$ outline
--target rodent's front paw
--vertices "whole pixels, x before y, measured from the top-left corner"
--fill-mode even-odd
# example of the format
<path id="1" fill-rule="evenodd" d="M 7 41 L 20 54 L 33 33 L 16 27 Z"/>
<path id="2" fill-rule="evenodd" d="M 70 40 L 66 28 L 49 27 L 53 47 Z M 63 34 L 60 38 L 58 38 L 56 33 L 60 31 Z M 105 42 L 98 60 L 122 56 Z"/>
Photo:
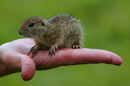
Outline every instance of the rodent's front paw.
<path id="1" fill-rule="evenodd" d="M 31 53 L 35 55 L 39 50 L 39 47 L 36 45 L 32 47 L 30 51 Z"/>
<path id="2" fill-rule="evenodd" d="M 56 45 L 55 45 L 51 46 L 51 48 L 49 50 L 49 54 L 51 55 L 55 54 L 55 51 L 58 50 L 58 46 Z"/>
<path id="3" fill-rule="evenodd" d="M 72 48 L 76 49 L 81 48 L 81 45 L 73 45 Z"/>

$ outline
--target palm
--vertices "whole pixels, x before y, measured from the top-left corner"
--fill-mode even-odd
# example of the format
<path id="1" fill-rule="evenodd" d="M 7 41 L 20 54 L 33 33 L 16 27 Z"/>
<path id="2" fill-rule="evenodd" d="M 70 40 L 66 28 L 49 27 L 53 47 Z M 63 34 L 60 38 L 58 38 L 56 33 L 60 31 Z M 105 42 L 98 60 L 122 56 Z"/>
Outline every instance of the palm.
<path id="1" fill-rule="evenodd" d="M 39 51 L 37 55 L 32 58 L 31 54 L 29 57 L 28 54 L 29 52 L 31 47 L 35 45 L 34 41 L 31 39 L 19 39 L 12 42 L 4 44 L 1 47 L 1 55 L 2 55 L 0 60 L 0 74 L 1 76 L 9 74 L 20 71 L 22 71 L 22 78 L 25 80 L 30 80 L 33 76 L 35 72 L 36 68 L 38 70 L 48 69 L 57 67 L 67 65 L 79 64 L 96 63 L 107 63 L 111 64 L 120 65 L 122 62 L 121 58 L 117 55 L 111 52 L 103 50 L 93 49 L 84 49 L 86 48 L 78 49 L 71 49 L 65 48 L 67 49 L 61 49 L 56 52 L 56 54 L 51 57 L 52 56 L 48 55 L 48 51 Z"/>

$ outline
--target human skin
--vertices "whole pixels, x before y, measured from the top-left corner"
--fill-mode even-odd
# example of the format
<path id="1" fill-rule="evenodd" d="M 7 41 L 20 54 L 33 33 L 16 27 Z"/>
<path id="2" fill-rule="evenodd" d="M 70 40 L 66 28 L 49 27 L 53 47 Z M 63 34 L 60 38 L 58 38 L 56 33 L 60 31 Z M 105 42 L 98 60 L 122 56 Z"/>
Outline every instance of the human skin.
<path id="1" fill-rule="evenodd" d="M 104 63 L 118 65 L 118 66 L 122 64 L 122 60 L 121 57 L 116 54 L 109 51 L 97 49 L 87 49 L 89 48 L 74 49 L 66 48 L 58 50 L 55 55 L 51 56 L 52 55 L 48 55 L 48 50 L 40 51 L 33 57 L 33 55 L 31 54 L 29 54 L 30 48 L 35 45 L 35 43 L 32 39 L 28 38 L 24 38 L 26 39 L 21 39 L 15 40 L 11 42 L 6 43 L 0 46 L 0 76 L 3 76 L 11 74 L 18 72 L 21 72 L 22 79 L 26 81 L 27 81 L 33 78 L 34 75 L 36 70 L 43 70 L 55 68 L 60 66 L 75 65 L 80 64 L 84 64 L 93 63 L 91 64 L 100 63 Z"/>

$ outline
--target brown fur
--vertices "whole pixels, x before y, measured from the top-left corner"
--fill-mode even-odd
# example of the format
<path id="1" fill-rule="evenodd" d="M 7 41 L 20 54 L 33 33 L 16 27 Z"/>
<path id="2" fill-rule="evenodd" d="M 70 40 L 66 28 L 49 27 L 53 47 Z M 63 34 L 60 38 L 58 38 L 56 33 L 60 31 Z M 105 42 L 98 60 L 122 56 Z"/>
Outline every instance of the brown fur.
<path id="1" fill-rule="evenodd" d="M 19 31 L 20 32 L 22 36 L 29 37 L 33 38 L 35 40 L 36 44 L 31 50 L 34 54 L 35 53 L 39 50 L 45 49 L 49 49 L 49 53 L 51 53 L 51 54 L 55 52 L 55 51 L 58 47 L 60 48 L 67 47 L 72 48 L 70 47 L 74 48 L 78 48 L 82 47 L 83 33 L 83 29 L 82 24 L 81 26 L 79 19 L 78 21 L 75 17 L 65 14 L 60 14 L 62 15 L 55 16 L 47 20 L 41 17 L 33 17 L 26 20 L 21 27 Z M 29 27 L 30 22 L 31 23 L 35 23 L 35 26 L 31 27 Z"/>

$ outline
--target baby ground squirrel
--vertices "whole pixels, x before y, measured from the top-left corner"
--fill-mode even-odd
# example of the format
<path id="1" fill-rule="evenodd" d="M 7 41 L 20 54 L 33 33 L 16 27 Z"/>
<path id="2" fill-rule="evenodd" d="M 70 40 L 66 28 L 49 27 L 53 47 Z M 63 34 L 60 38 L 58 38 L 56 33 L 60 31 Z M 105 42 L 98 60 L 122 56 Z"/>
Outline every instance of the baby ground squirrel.
<path id="1" fill-rule="evenodd" d="M 83 33 L 83 29 L 82 25 L 81 25 L 79 20 L 78 20 L 74 17 L 67 14 L 59 14 L 61 15 L 54 16 L 47 20 L 44 18 L 38 16 L 29 18 L 30 19 L 25 20 L 25 22 L 24 22 L 19 30 L 19 34 L 25 37 L 28 37 L 33 38 L 36 43 L 36 45 L 32 47 L 30 51 L 34 54 L 35 54 L 40 50 L 45 50 L 49 49 L 49 54 L 55 54 L 55 51 L 59 48 L 66 48 L 64 47 L 71 48 L 80 48 L 82 47 Z"/>

